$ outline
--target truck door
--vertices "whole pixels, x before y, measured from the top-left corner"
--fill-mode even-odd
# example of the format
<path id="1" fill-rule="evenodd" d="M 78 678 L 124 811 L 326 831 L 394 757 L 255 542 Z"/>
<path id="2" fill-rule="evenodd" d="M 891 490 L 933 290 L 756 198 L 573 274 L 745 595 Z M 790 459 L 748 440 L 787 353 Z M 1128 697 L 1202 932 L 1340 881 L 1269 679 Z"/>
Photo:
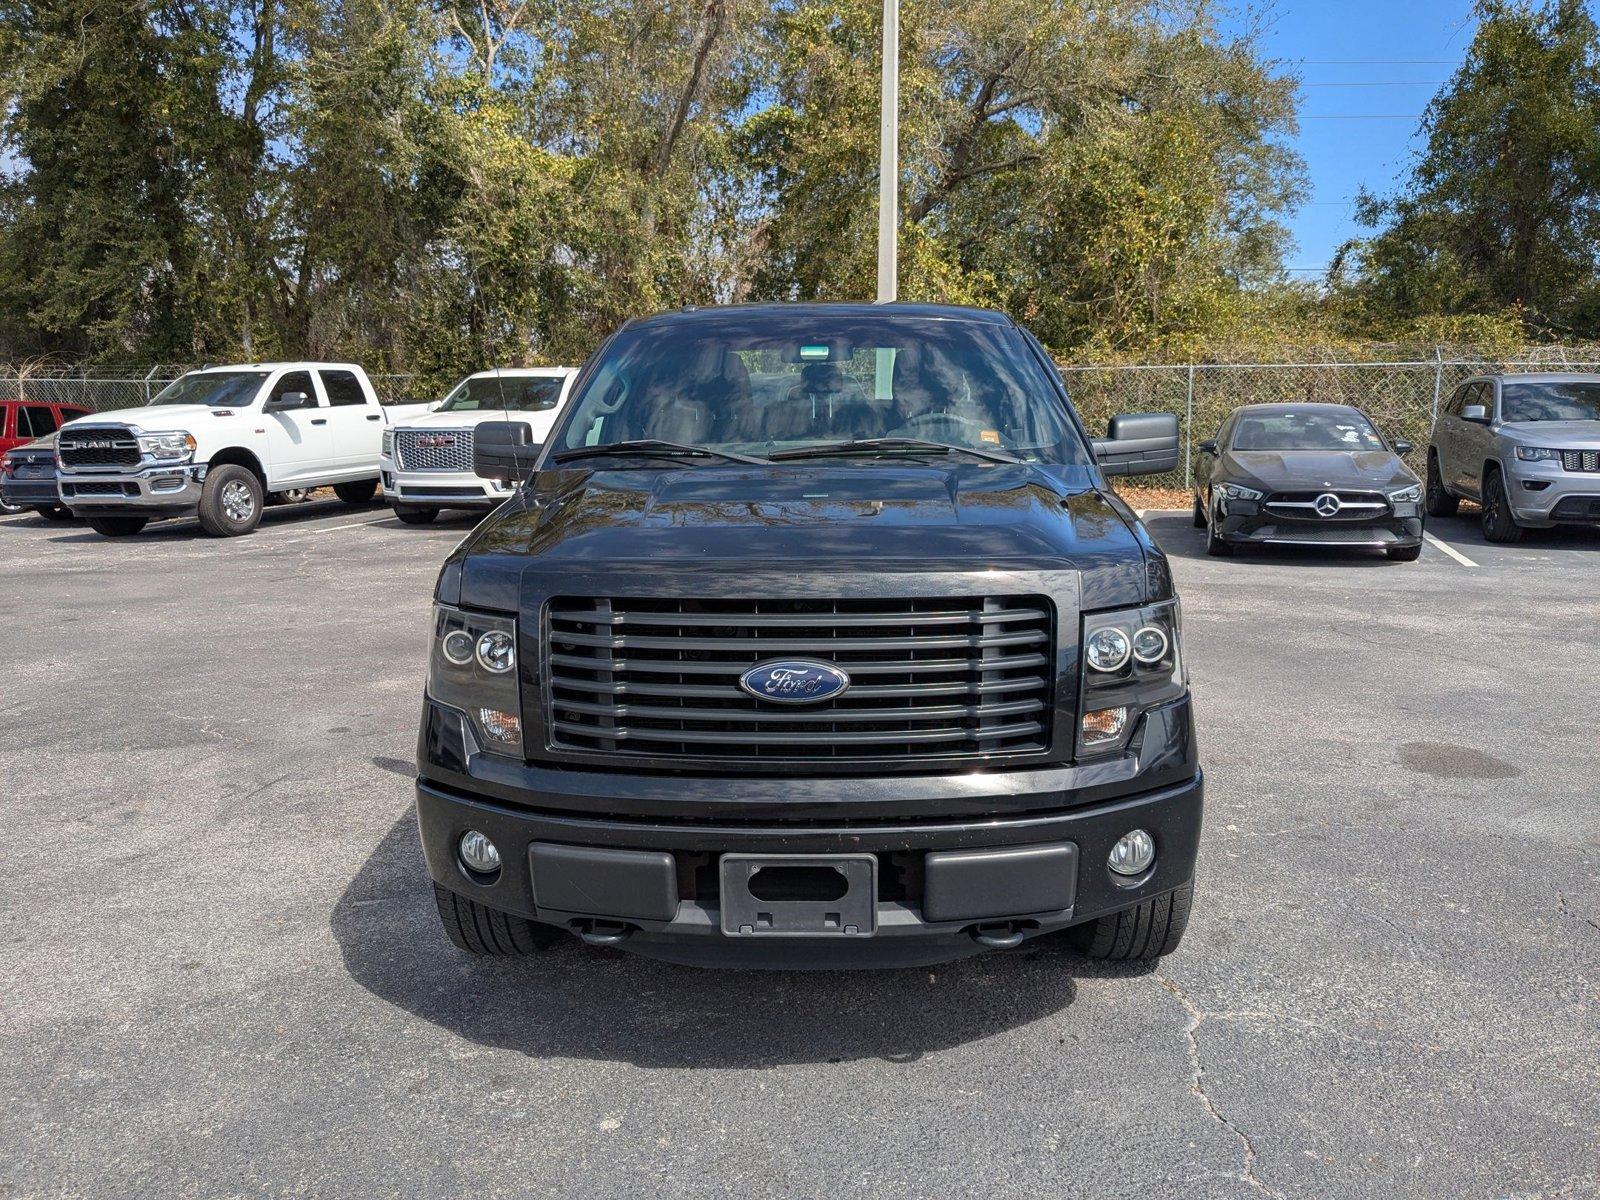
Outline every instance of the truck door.
<path id="1" fill-rule="evenodd" d="M 311 372 L 307 370 L 291 370 L 284 373 L 270 386 L 266 400 L 297 392 L 304 393 L 306 400 L 301 408 L 262 413 L 261 417 L 266 433 L 270 483 L 274 490 L 316 478 L 330 471 L 331 441 L 327 408 L 320 403 Z"/>
<path id="2" fill-rule="evenodd" d="M 376 474 L 384 424 L 378 404 L 371 402 L 360 379 L 350 370 L 321 368 L 319 372 L 328 402 L 326 413 L 330 435 L 330 469 L 337 472 Z"/>

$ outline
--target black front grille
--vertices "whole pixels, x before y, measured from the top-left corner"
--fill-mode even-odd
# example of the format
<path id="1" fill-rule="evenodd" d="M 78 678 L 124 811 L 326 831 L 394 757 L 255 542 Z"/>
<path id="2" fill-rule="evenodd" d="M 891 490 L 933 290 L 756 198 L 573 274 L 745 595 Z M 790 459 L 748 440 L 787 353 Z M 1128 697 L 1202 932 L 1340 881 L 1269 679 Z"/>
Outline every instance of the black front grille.
<path id="1" fill-rule="evenodd" d="M 1053 608 L 1044 596 L 882 600 L 700 600 L 556 598 L 548 606 L 545 701 L 549 747 L 584 754 L 739 760 L 908 761 L 1040 752 L 1049 748 L 1053 651 Z M 852 684 L 837 698 L 812 705 L 781 704 L 753 697 L 738 686 L 741 675 L 758 664 L 784 658 L 823 660 L 847 672 Z"/>
<path id="2" fill-rule="evenodd" d="M 1573 472 L 1595 473 L 1600 472 L 1600 451 L 1592 450 L 1562 451 L 1561 456 L 1563 467 L 1566 471 Z"/>
<path id="3" fill-rule="evenodd" d="M 69 429 L 58 436 L 57 449 L 62 464 L 67 467 L 136 466 L 140 463 L 140 450 L 137 442 L 128 429 L 117 427 L 87 427 Z"/>
<path id="4" fill-rule="evenodd" d="M 73 497 L 94 496 L 130 496 L 137 497 L 139 493 L 137 484 L 118 481 L 105 481 L 75 480 L 64 483 L 65 493 Z"/>
<path id="5" fill-rule="evenodd" d="M 1325 489 L 1320 491 L 1299 491 L 1272 493 L 1263 501 L 1263 508 L 1275 517 L 1302 520 L 1327 521 L 1370 520 L 1386 516 L 1391 509 L 1386 498 L 1381 492 L 1353 491 L 1340 491 Z M 1337 510 L 1327 514 L 1317 508 L 1319 500 L 1331 494 L 1339 501 Z"/>

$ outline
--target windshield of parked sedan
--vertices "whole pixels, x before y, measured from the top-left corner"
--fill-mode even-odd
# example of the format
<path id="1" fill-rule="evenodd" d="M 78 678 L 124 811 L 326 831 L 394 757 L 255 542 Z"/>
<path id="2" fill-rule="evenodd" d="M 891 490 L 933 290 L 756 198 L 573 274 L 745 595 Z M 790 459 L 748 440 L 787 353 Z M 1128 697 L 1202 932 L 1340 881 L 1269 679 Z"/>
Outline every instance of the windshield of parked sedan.
<path id="1" fill-rule="evenodd" d="M 1384 444 L 1369 422 L 1360 413 L 1350 412 L 1295 412 L 1242 415 L 1232 441 L 1232 449 L 1243 451 L 1362 451 L 1384 449 Z"/>
<path id="2" fill-rule="evenodd" d="M 560 378 L 516 376 L 474 376 L 464 380 L 444 399 L 437 412 L 475 412 L 487 410 L 547 411 L 557 407 L 564 379 Z"/>
<path id="3" fill-rule="evenodd" d="M 1600 382 L 1569 382 L 1506 383 L 1502 384 L 1502 419 L 1509 422 L 1529 422 L 1575 420 L 1600 420 Z"/>
<path id="4" fill-rule="evenodd" d="M 1085 464 L 1091 460 L 1051 380 L 1018 329 L 1001 323 L 898 314 L 839 315 L 732 311 L 724 315 L 663 321 L 624 331 L 608 347 L 581 387 L 556 445 L 570 449 L 648 439 L 763 457 L 773 452 L 861 439 L 911 439 L 1053 463 Z"/>
<path id="5" fill-rule="evenodd" d="M 196 404 L 214 407 L 240 407 L 248 405 L 254 398 L 261 384 L 267 377 L 267 372 L 260 371 L 194 373 L 182 376 L 158 394 L 150 403 L 157 405 Z"/>

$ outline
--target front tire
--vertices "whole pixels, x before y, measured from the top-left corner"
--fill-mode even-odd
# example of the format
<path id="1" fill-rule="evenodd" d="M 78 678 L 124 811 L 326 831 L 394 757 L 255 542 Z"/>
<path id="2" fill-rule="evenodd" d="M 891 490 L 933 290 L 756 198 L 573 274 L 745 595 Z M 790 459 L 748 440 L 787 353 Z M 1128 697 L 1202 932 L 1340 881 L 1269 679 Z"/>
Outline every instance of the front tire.
<path id="1" fill-rule="evenodd" d="M 1144 902 L 1134 907 L 1096 919 L 1068 930 L 1068 938 L 1072 945 L 1087 957 L 1105 961 L 1128 961 L 1152 959 L 1170 954 L 1178 948 L 1188 923 L 1193 901 L 1193 885 L 1192 881 L 1169 893 Z"/>
<path id="2" fill-rule="evenodd" d="M 440 920 L 450 941 L 460 950 L 477 956 L 514 956 L 534 954 L 552 947 L 564 937 L 564 930 L 503 912 L 463 897 L 435 883 L 433 887 Z"/>
<path id="3" fill-rule="evenodd" d="M 1410 562 L 1415 561 L 1420 557 L 1422 547 L 1420 543 L 1414 546 L 1396 547 L 1390 547 L 1385 550 L 1386 557 L 1392 561 Z"/>
<path id="4" fill-rule="evenodd" d="M 1207 523 L 1203 504 L 1198 494 L 1194 499 L 1192 509 L 1192 517 L 1193 527 L 1198 529 L 1205 528 Z"/>
<path id="5" fill-rule="evenodd" d="M 1235 552 L 1235 547 L 1229 543 L 1218 534 L 1217 529 L 1218 519 L 1214 513 L 1212 519 L 1207 523 L 1206 546 L 1206 553 L 1213 557 L 1231 557 Z"/>
<path id="6" fill-rule="evenodd" d="M 1492 543 L 1510 544 L 1520 541 L 1525 531 L 1516 521 L 1510 510 L 1502 472 L 1497 467 L 1486 470 L 1483 484 L 1481 507 L 1481 526 L 1485 538 Z"/>
<path id="7" fill-rule="evenodd" d="M 334 485 L 335 495 L 342 501 L 351 505 L 363 505 L 369 503 L 376 494 L 379 480 L 373 479 L 338 484 Z"/>
<path id="8" fill-rule="evenodd" d="M 437 519 L 439 512 L 438 508 L 401 506 L 395 505 L 393 509 L 395 517 L 403 523 L 410 525 L 421 525 L 430 523 Z"/>
<path id="9" fill-rule="evenodd" d="M 1430 452 L 1427 463 L 1425 489 L 1425 508 L 1428 515 L 1436 517 L 1450 517 L 1456 514 L 1459 504 L 1459 499 L 1448 492 L 1444 487 L 1438 466 L 1437 454 Z"/>
<path id="10" fill-rule="evenodd" d="M 92 517 L 88 519 L 88 525 L 94 532 L 108 538 L 133 536 L 140 532 L 148 522 L 148 517 L 125 517 L 111 516 L 109 517 Z"/>
<path id="11" fill-rule="evenodd" d="M 36 506 L 31 510 L 43 519 L 51 522 L 71 520 L 72 516 L 70 509 L 60 506 Z"/>
<path id="12" fill-rule="evenodd" d="M 252 532 L 260 523 L 265 499 L 263 486 L 254 473 L 247 468 L 236 464 L 224 464 L 209 471 L 203 484 L 198 514 L 201 527 L 207 534 L 217 537 L 240 536 Z"/>

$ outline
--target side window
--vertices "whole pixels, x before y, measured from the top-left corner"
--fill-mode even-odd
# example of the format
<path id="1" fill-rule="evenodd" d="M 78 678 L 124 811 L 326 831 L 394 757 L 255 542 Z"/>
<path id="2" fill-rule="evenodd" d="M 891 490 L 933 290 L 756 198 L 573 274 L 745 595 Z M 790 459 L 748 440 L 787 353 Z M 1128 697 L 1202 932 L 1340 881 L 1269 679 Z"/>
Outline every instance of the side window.
<path id="1" fill-rule="evenodd" d="M 340 406 L 363 405 L 367 403 L 366 395 L 358 379 L 352 372 L 340 370 L 322 370 L 320 373 L 330 406 Z"/>
<path id="2" fill-rule="evenodd" d="M 60 406 L 60 417 L 63 424 L 76 419 L 90 415 L 90 410 L 73 406 Z"/>
<path id="3" fill-rule="evenodd" d="M 318 405 L 310 371 L 297 371 L 284 374 L 272 390 L 270 398 L 277 398 L 291 392 L 303 392 L 307 398 L 304 407 L 317 407 Z"/>
<path id="4" fill-rule="evenodd" d="M 1452 415 L 1459 415 L 1466 403 L 1466 398 L 1474 386 L 1470 383 L 1464 383 L 1455 390 L 1445 406 L 1445 411 Z"/>
<path id="5" fill-rule="evenodd" d="M 13 429 L 13 420 L 20 421 L 20 410 L 17 406 L 8 404 L 0 404 L 0 437 L 7 437 L 16 436 Z M 13 412 L 17 414 L 14 418 Z"/>
<path id="6" fill-rule="evenodd" d="M 18 409 L 18 436 L 37 438 L 45 436 L 55 431 L 57 427 L 55 415 L 49 407 L 28 405 Z"/>

